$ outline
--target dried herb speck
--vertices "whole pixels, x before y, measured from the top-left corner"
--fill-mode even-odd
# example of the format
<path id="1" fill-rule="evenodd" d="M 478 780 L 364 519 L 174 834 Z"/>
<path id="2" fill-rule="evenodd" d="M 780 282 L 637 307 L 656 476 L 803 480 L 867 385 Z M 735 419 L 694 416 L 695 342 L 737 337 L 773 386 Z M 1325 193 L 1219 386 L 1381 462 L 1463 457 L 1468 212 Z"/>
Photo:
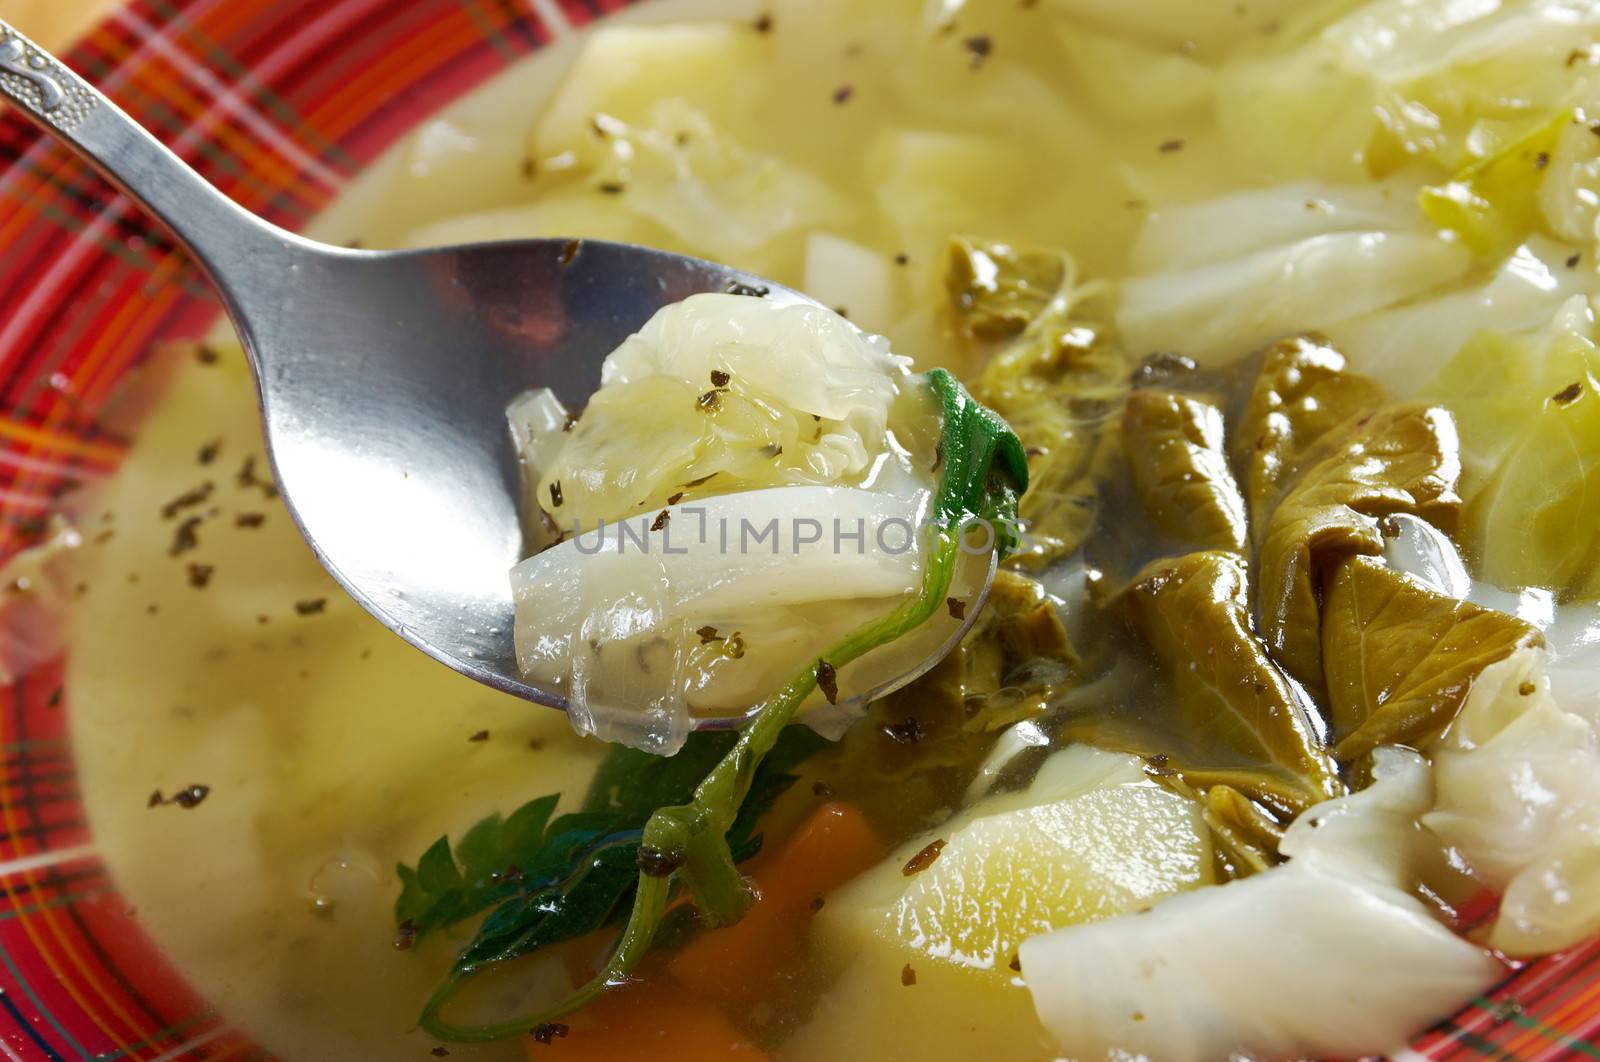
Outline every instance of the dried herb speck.
<path id="1" fill-rule="evenodd" d="M 670 518 L 669 510 L 663 509 L 657 515 L 655 519 L 650 526 L 650 531 L 654 532 L 664 530 L 668 525 Z"/>
<path id="2" fill-rule="evenodd" d="M 767 13 L 763 13 L 756 18 L 752 24 L 753 29 L 759 33 L 765 34 L 771 32 L 773 25 L 773 19 L 771 15 Z"/>
<path id="3" fill-rule="evenodd" d="M 294 611 L 301 616 L 306 616 L 323 613 L 326 603 L 326 598 L 316 598 L 299 601 L 294 604 Z"/>
<path id="4" fill-rule="evenodd" d="M 959 620 L 963 620 L 965 611 L 965 602 L 953 597 L 949 597 L 946 602 L 948 611 L 952 618 Z"/>
<path id="5" fill-rule="evenodd" d="M 819 895 L 810 900 L 809 909 L 812 913 L 817 913 L 821 911 L 825 905 L 825 898 Z"/>
<path id="6" fill-rule="evenodd" d="M 189 585 L 196 589 L 203 589 L 208 585 L 214 571 L 214 566 L 209 564 L 189 563 L 187 569 Z"/>
<path id="7" fill-rule="evenodd" d="M 1552 396 L 1552 401 L 1561 406 L 1569 405 L 1575 401 L 1582 395 L 1583 387 L 1582 382 L 1574 382 Z"/>
<path id="8" fill-rule="evenodd" d="M 176 805 L 186 810 L 194 808 L 204 801 L 210 792 L 210 786 L 202 784 L 191 784 L 177 791 L 170 797 L 163 797 L 160 790 L 153 791 L 147 800 L 147 807 L 152 808 L 163 805 Z"/>
<path id="9" fill-rule="evenodd" d="M 577 239 L 571 239 L 564 244 L 558 258 L 559 265 L 564 268 L 570 265 L 577 257 L 581 249 L 581 241 Z"/>
<path id="10" fill-rule="evenodd" d="M 564 500 L 562 487 L 560 481 L 556 480 L 551 482 L 548 489 L 552 507 L 558 507 L 562 506 Z"/>
<path id="11" fill-rule="evenodd" d="M 1518 686 L 1518 691 L 1521 696 L 1530 696 L 1537 691 L 1537 685 L 1531 681 L 1524 681 Z"/>
<path id="12" fill-rule="evenodd" d="M 836 105 L 842 105 L 849 101 L 852 96 L 854 91 L 852 85 L 844 84 L 836 88 L 832 94 L 832 102 Z"/>
<path id="13" fill-rule="evenodd" d="M 911 965 L 908 963 L 903 966 L 901 973 L 901 985 L 907 987 L 914 986 L 917 982 L 916 972 Z"/>
<path id="14" fill-rule="evenodd" d="M 215 460 L 219 453 L 222 445 L 222 439 L 218 438 L 210 441 L 202 445 L 197 454 L 198 463 L 202 465 L 209 465 Z"/>
<path id="15" fill-rule="evenodd" d="M 1581 252 L 1568 256 L 1565 260 L 1565 266 L 1569 269 L 1574 269 L 1581 263 Z"/>
<path id="16" fill-rule="evenodd" d="M 831 705 L 837 703 L 837 679 L 835 667 L 825 660 L 819 660 L 815 667 L 817 685 Z"/>
<path id="17" fill-rule="evenodd" d="M 636 856 L 636 863 L 641 873 L 648 877 L 663 878 L 670 876 L 682 866 L 684 861 L 681 854 L 665 852 L 647 845 L 641 845 Z"/>
<path id="18" fill-rule="evenodd" d="M 253 529 L 261 527 L 265 521 L 265 513 L 238 513 L 235 518 L 235 527 L 242 529 Z"/>
<path id="19" fill-rule="evenodd" d="M 164 519 L 172 519 L 185 509 L 202 504 L 209 498 L 214 489 L 214 483 L 207 481 L 200 485 L 184 492 L 161 507 L 161 514 Z"/>
<path id="20" fill-rule="evenodd" d="M 551 1044 L 555 1038 L 566 1038 L 570 1030 L 566 1024 L 558 1022 L 545 1022 L 535 1027 L 532 1034 L 535 1041 L 542 1044 Z"/>
<path id="21" fill-rule="evenodd" d="M 750 285 L 735 281 L 729 283 L 726 289 L 727 293 L 731 294 L 751 297 L 764 298 L 770 293 L 770 289 L 760 285 Z"/>
<path id="22" fill-rule="evenodd" d="M 818 780 L 813 783 L 812 787 L 812 791 L 815 796 L 826 799 L 831 798 L 835 795 L 835 791 L 831 785 L 824 781 Z"/>
<path id="23" fill-rule="evenodd" d="M 939 857 L 948 842 L 941 838 L 931 842 L 912 856 L 902 867 L 902 872 L 904 876 L 910 877 L 922 872 L 929 868 Z"/>
<path id="24" fill-rule="evenodd" d="M 1159 153 L 1172 153 L 1180 150 L 1184 148 L 1186 141 L 1182 138 L 1174 138 L 1162 142 L 1158 147 Z"/>
<path id="25" fill-rule="evenodd" d="M 717 629 L 709 625 L 700 627 L 696 632 L 700 637 L 702 644 L 706 644 L 716 641 L 720 641 L 724 640 L 718 633 Z"/>
<path id="26" fill-rule="evenodd" d="M 976 69 L 982 65 L 992 53 L 994 47 L 992 38 L 982 34 L 964 38 L 963 45 L 968 52 L 970 68 Z"/>
<path id="27" fill-rule="evenodd" d="M 173 541 L 168 550 L 169 555 L 175 557 L 198 547 L 199 543 L 196 530 L 202 522 L 202 518 L 197 516 L 185 518 L 176 528 Z"/>
<path id="28" fill-rule="evenodd" d="M 196 356 L 198 361 L 204 365 L 215 365 L 220 359 L 216 350 L 208 345 L 202 344 L 196 348 Z"/>
<path id="29" fill-rule="evenodd" d="M 436 1057 L 445 1057 L 450 1054 L 449 1050 L 441 1045 L 433 1047 L 429 1053 Z"/>
<path id="30" fill-rule="evenodd" d="M 468 742 L 484 742 L 490 739 L 490 731 L 486 729 L 482 729 L 471 734 L 468 738 Z"/>
<path id="31" fill-rule="evenodd" d="M 604 194 L 613 196 L 622 194 L 626 186 L 619 182 L 611 181 L 606 182 L 602 182 L 597 186 L 597 190 Z"/>
<path id="32" fill-rule="evenodd" d="M 727 387 L 731 380 L 731 374 L 725 370 L 715 369 L 710 372 L 709 377 L 711 382 L 714 387 L 721 388 Z"/>
<path id="33" fill-rule="evenodd" d="M 726 392 L 720 388 L 715 388 L 700 395 L 696 401 L 696 408 L 703 412 L 712 413 L 719 409 L 721 404 L 721 396 Z"/>
<path id="34" fill-rule="evenodd" d="M 898 744 L 910 746 L 919 743 L 924 735 L 923 727 L 918 720 L 909 717 L 900 723 L 894 724 L 885 724 L 880 728 L 883 734 Z"/>
<path id="35" fill-rule="evenodd" d="M 58 685 L 52 691 L 49 695 L 46 702 L 48 707 L 57 707 L 62 703 L 64 692 L 63 687 Z"/>
<path id="36" fill-rule="evenodd" d="M 684 495 L 684 491 L 678 491 L 668 497 L 666 501 L 668 505 L 675 505 L 683 499 Z"/>

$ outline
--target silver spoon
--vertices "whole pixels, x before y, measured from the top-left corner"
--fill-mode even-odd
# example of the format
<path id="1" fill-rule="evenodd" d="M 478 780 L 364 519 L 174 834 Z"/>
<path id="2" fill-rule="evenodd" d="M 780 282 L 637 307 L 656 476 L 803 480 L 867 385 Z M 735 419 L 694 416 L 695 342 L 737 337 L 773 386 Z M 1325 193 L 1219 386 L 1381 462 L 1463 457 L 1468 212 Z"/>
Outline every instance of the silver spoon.
<path id="1" fill-rule="evenodd" d="M 356 250 L 324 245 L 282 230 L 237 206 L 59 60 L 0 21 L 0 95 L 91 164 L 176 236 L 216 286 L 255 373 L 269 454 L 287 507 L 318 559 L 351 596 L 397 634 L 439 661 L 488 686 L 558 709 L 567 707 L 562 695 L 525 683 L 515 662 L 509 569 L 523 555 L 519 513 L 520 475 L 505 417 L 508 400 L 529 387 L 549 387 L 572 408 L 580 408 L 598 385 L 601 359 L 663 306 L 700 292 L 745 291 L 788 303 L 813 301 L 772 282 L 714 263 L 637 246 L 587 240 L 539 239 L 403 252 Z M 867 695 L 878 696 L 922 674 L 942 653 Z M 982 596 L 966 609 L 966 630 L 980 610 Z"/>

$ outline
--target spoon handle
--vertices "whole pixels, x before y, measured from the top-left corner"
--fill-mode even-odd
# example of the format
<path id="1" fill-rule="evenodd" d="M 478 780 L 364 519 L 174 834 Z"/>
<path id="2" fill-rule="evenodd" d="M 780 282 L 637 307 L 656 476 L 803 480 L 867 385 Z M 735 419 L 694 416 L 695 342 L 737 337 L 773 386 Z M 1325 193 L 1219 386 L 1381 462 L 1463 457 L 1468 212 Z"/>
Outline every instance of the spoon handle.
<path id="1" fill-rule="evenodd" d="M 0 95 L 52 136 L 72 149 L 171 231 L 216 281 L 228 263 L 238 263 L 242 257 L 259 262 L 263 256 L 279 258 L 299 240 L 236 205 L 145 130 L 114 103 L 52 55 L 0 20 Z"/>

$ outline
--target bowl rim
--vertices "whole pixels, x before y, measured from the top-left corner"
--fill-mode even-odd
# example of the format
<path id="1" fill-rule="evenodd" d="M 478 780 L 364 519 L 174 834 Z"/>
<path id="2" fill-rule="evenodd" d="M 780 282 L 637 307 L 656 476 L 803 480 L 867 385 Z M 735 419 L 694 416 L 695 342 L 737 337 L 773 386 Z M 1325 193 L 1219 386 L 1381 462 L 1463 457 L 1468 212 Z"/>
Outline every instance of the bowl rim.
<path id="1" fill-rule="evenodd" d="M 407 130 L 527 55 L 636 0 L 131 0 L 64 57 L 239 203 L 288 228 L 300 229 Z M 58 146 L 43 140 L 15 113 L 0 115 L 0 398 L 0 561 L 47 533 L 45 518 L 64 494 L 115 469 L 127 445 L 107 424 L 117 384 L 162 343 L 201 340 L 221 316 L 217 302 L 172 239 Z M 61 656 L 0 691 L 0 901 L 0 1056 L 11 1059 L 218 1059 L 267 1055 L 205 1002 L 145 934 L 98 856 L 77 788 L 66 722 L 71 703 Z M 1499 984 L 1395 1054 L 1412 1059 L 1600 1057 L 1600 941 L 1599 937 L 1564 953 L 1512 967 Z M 1468 923 L 1492 916 L 1492 902 L 1462 913 Z"/>

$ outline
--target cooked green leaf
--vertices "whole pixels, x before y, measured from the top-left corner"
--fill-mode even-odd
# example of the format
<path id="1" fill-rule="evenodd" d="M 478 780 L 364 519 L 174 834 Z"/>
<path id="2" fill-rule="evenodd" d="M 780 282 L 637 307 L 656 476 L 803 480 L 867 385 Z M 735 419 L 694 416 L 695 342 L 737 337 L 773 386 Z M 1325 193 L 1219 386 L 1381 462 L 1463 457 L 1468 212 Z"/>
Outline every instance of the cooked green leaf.
<path id="1" fill-rule="evenodd" d="M 1246 510 L 1224 452 L 1224 420 L 1219 408 L 1192 397 L 1165 390 L 1139 389 L 1129 395 L 1122 414 L 1123 443 L 1136 491 L 1147 515 L 1161 533 L 1191 548 L 1240 550 L 1247 544 Z"/>
<path id="2" fill-rule="evenodd" d="M 1228 785 L 1216 784 L 1205 793 L 1203 816 L 1219 847 L 1228 859 L 1230 875 L 1239 877 L 1265 870 L 1279 862 L 1277 849 L 1284 830 L 1268 813 L 1238 790 Z"/>
<path id="3" fill-rule="evenodd" d="M 1099 513 L 1099 482 L 1114 470 L 1116 455 L 1112 427 L 1128 389 L 1128 368 L 1122 351 L 1091 322 L 1074 315 L 1074 303 L 1065 299 L 986 364 L 974 393 L 1012 426 L 1027 452 L 1031 483 L 1018 508 L 1028 539 L 1012 563 L 1041 568 L 1077 549 L 1094 529 Z"/>
<path id="4" fill-rule="evenodd" d="M 1257 610 L 1261 632 L 1274 656 L 1290 674 L 1317 694 L 1323 689 L 1320 626 L 1322 580 L 1345 556 L 1382 554 L 1383 540 L 1378 519 L 1391 513 L 1412 513 L 1449 532 L 1455 529 L 1460 503 L 1456 490 L 1460 472 L 1455 425 L 1446 411 L 1417 404 L 1397 404 L 1357 418 L 1328 433 L 1307 458 L 1310 466 L 1294 481 L 1267 521 L 1258 556 Z"/>
<path id="5" fill-rule="evenodd" d="M 1314 337 L 1294 337 L 1280 341 L 1266 351 L 1243 417 L 1232 438 L 1232 453 L 1246 476 L 1251 520 L 1259 537 L 1269 517 L 1289 479 L 1305 457 L 1329 432 L 1378 407 L 1385 401 L 1381 389 L 1369 378 L 1347 371 L 1344 355 Z"/>
<path id="6" fill-rule="evenodd" d="M 1210 551 L 1152 562 L 1121 598 L 1123 609 L 1160 664 L 1172 696 L 1171 710 L 1189 732 L 1204 735 L 1204 753 L 1169 764 L 1197 788 L 1226 783 L 1274 804 L 1296 810 L 1342 791 L 1333 765 L 1321 746 L 1318 727 L 1305 701 L 1250 628 L 1246 563 L 1234 553 Z"/>
<path id="7" fill-rule="evenodd" d="M 954 237 L 947 248 L 946 289 L 959 320 L 968 332 L 986 338 L 1007 338 L 1019 334 L 1043 312 L 1058 295 L 1071 270 L 1061 252 L 1018 248 L 1002 243 L 983 243 L 964 237 Z"/>
<path id="8" fill-rule="evenodd" d="M 1402 744 L 1421 747 L 1443 731 L 1455 717 L 1473 680 L 1484 668 L 1526 645 L 1543 643 L 1537 629 L 1514 617 L 1445 596 L 1369 557 L 1354 557 L 1343 560 L 1330 582 L 1322 620 L 1323 655 L 1337 759 L 1350 762 L 1381 745 Z"/>

